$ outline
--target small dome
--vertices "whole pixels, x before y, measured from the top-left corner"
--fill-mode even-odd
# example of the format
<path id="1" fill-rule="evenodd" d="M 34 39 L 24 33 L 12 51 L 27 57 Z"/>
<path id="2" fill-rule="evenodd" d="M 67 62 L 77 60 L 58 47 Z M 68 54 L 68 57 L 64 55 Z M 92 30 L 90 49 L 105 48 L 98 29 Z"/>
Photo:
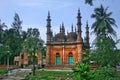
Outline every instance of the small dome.
<path id="1" fill-rule="evenodd" d="M 58 42 L 65 41 L 66 41 L 66 35 L 63 33 L 59 33 L 55 35 L 55 41 L 60 41 Z"/>
<path id="2" fill-rule="evenodd" d="M 75 32 L 72 32 L 68 33 L 67 37 L 67 41 L 76 41 L 77 39 L 77 34 Z"/>

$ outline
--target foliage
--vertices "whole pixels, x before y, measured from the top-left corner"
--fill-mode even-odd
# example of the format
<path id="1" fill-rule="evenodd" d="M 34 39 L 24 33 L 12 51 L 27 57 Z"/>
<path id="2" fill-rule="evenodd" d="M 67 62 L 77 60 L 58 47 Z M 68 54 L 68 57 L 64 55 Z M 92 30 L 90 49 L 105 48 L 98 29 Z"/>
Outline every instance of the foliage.
<path id="1" fill-rule="evenodd" d="M 120 76 L 117 75 L 117 72 L 115 68 L 108 66 L 103 66 L 105 67 L 101 67 L 99 70 L 95 70 L 94 72 L 95 78 L 94 80 L 119 80 Z"/>
<path id="2" fill-rule="evenodd" d="M 111 19 L 112 12 L 107 12 L 108 8 L 104 8 L 102 5 L 98 8 L 95 8 L 94 12 L 95 13 L 90 16 L 95 19 L 95 21 L 92 25 L 92 30 L 93 28 L 92 34 L 93 32 L 96 36 L 96 38 L 93 45 L 95 45 L 94 49 L 95 47 L 95 49 L 93 53 L 94 54 L 93 59 L 97 64 L 101 66 L 105 66 L 109 65 L 113 67 L 114 66 L 115 68 L 116 64 L 120 61 L 118 58 L 120 57 L 120 55 L 117 51 L 116 43 L 117 43 L 120 41 L 118 40 L 115 42 L 113 38 L 114 37 L 116 37 L 116 33 L 114 29 L 113 30 L 114 25 L 116 28 L 117 26 L 114 19 L 112 17 Z"/>
<path id="3" fill-rule="evenodd" d="M 41 51 L 43 47 L 44 43 L 44 41 L 43 40 L 39 38 L 39 34 L 40 34 L 38 30 L 39 29 L 33 28 L 35 29 L 29 28 L 27 32 L 27 36 L 23 43 L 22 42 L 23 51 L 24 53 L 28 53 L 29 55 L 33 57 L 33 75 L 35 75 L 35 55 L 36 53 L 40 53 L 43 51 Z"/>
<path id="4" fill-rule="evenodd" d="M 4 22 L 2 24 L 0 19 L 0 64 L 2 64 L 6 65 L 7 63 L 7 51 L 9 51 L 10 55 L 9 54 L 10 64 L 14 64 L 14 60 L 13 62 L 15 56 L 19 56 L 23 49 L 23 45 L 21 44 L 25 44 L 24 47 L 26 46 L 25 42 L 27 41 L 25 40 L 33 40 L 34 43 L 36 43 L 34 44 L 31 44 L 31 41 L 30 43 L 30 47 L 31 45 L 34 46 L 32 45 L 36 46 L 34 45 L 37 44 L 37 47 L 35 47 L 36 50 L 35 49 L 35 53 L 37 50 L 37 53 L 40 53 L 45 52 L 45 48 L 41 47 L 42 46 L 44 45 L 44 41 L 43 40 L 39 38 L 40 33 L 38 29 L 37 28 L 31 29 L 33 28 L 29 28 L 27 31 L 23 31 L 22 28 L 22 21 L 20 19 L 19 15 L 16 13 L 15 12 L 14 19 L 14 20 L 11 26 L 13 28 L 6 29 L 4 28 L 8 28 L 7 27 Z M 6 48 L 6 46 L 9 46 L 9 49 Z M 39 41 L 41 42 L 37 43 L 34 42 Z M 40 49 L 39 52 L 37 49 Z M 32 50 L 34 49 L 29 48 Z M 36 40 L 35 38 L 36 36 Z M 30 54 L 32 54 L 31 52 Z M 34 39 L 33 38 L 34 36 Z M 37 48 L 38 47 L 40 48 Z"/>
<path id="5" fill-rule="evenodd" d="M 27 33 L 27 37 L 39 37 L 40 33 L 38 29 L 36 28 L 28 28 Z"/>
<path id="6" fill-rule="evenodd" d="M 3 39 L 2 41 L 3 37 L 4 28 L 7 28 L 6 24 L 3 22 L 2 24 L 0 19 L 0 47 L 2 45 Z"/>
<path id="7" fill-rule="evenodd" d="M 44 42 L 42 42 L 44 41 L 38 38 L 34 38 L 30 37 L 28 38 L 24 41 L 22 45 L 23 45 L 23 51 L 30 54 L 31 56 L 33 52 L 38 53 L 40 53 L 40 49 L 43 45 Z"/>
<path id="8" fill-rule="evenodd" d="M 72 79 L 77 80 L 93 80 L 94 78 L 94 76 L 90 70 L 90 66 L 88 64 L 80 63 L 75 64 L 77 65 L 77 69 L 74 70 L 74 78 Z"/>
<path id="9" fill-rule="evenodd" d="M 106 37 L 107 36 L 111 37 L 112 36 L 116 36 L 116 32 L 114 31 L 113 26 L 117 26 L 115 23 L 115 21 L 112 17 L 111 19 L 112 12 L 107 12 L 108 8 L 104 8 L 102 5 L 98 8 L 95 8 L 94 12 L 95 13 L 90 16 L 95 19 L 95 21 L 92 25 L 92 27 L 93 31 L 91 32 L 95 33 L 96 37 L 97 35 L 97 40 L 102 37 Z"/>
<path id="10" fill-rule="evenodd" d="M 92 7 L 93 4 L 93 0 L 85 0 L 85 3 L 91 5 Z"/>
<path id="11" fill-rule="evenodd" d="M 88 49 L 84 50 L 82 52 L 82 61 L 83 63 L 90 64 L 90 62 L 92 55 L 90 54 L 90 50 Z"/>
<path id="12" fill-rule="evenodd" d="M 88 64 L 80 63 L 75 64 L 77 65 L 77 69 L 74 70 L 74 75 L 73 80 L 119 80 L 120 76 L 119 77 L 118 73 L 115 68 L 108 66 L 101 67 L 98 69 L 94 70 L 90 70 L 90 66 Z"/>
<path id="13" fill-rule="evenodd" d="M 12 26 L 12 28 L 16 31 L 18 35 L 20 35 L 22 27 L 22 25 L 21 27 L 22 21 L 20 19 L 18 14 L 16 13 L 15 12 L 14 21 L 11 26 Z"/>
<path id="14" fill-rule="evenodd" d="M 9 53 L 10 63 L 11 64 L 15 63 L 13 62 L 14 58 L 14 56 L 18 56 L 22 48 L 21 47 L 22 39 L 21 38 L 20 31 L 22 27 L 21 26 L 22 21 L 21 23 L 19 16 L 16 12 L 14 19 L 14 21 L 12 25 L 12 28 L 8 29 L 5 29 L 2 34 L 2 41 L 3 39 L 2 43 L 3 45 L 1 49 L 2 50 L 1 53 L 3 55 L 0 57 L 4 59 L 1 60 L 1 64 L 5 64 L 6 63 L 5 60 L 6 62 L 5 58 L 6 60 L 6 55 L 8 55 L 8 51 L 7 53 L 8 50 L 10 54 Z M 8 45 L 9 49 L 7 47 Z"/>
<path id="15" fill-rule="evenodd" d="M 116 49 L 116 43 L 110 38 L 104 38 L 100 39 L 99 41 L 97 41 L 96 45 L 97 45 L 96 49 L 92 52 L 94 53 L 90 53 L 93 55 L 91 59 L 95 61 L 96 63 L 97 64 L 101 66 L 105 66 L 109 65 L 113 67 L 115 67 L 120 61 L 119 56 L 120 58 L 120 51 Z"/>

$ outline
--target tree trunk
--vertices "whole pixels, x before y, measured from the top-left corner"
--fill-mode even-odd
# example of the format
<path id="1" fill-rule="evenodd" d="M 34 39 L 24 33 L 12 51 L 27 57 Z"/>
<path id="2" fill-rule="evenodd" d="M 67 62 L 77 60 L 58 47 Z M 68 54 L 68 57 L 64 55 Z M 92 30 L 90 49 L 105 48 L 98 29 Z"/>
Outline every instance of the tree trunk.
<path id="1" fill-rule="evenodd" d="M 33 75 L 35 75 L 35 53 L 34 51 L 33 60 Z"/>
<path id="2" fill-rule="evenodd" d="M 7 55 L 7 70 L 9 70 L 9 55 Z"/>

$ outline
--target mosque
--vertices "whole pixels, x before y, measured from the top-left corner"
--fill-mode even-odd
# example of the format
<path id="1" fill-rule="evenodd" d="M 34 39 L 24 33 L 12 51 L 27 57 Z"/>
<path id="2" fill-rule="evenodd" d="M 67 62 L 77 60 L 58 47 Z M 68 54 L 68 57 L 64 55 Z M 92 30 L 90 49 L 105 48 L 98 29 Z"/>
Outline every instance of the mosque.
<path id="1" fill-rule="evenodd" d="M 65 31 L 65 27 L 63 23 L 62 24 L 60 27 L 59 33 L 58 33 L 54 35 L 53 34 L 51 27 L 52 29 L 50 14 L 50 12 L 48 12 L 47 20 L 47 24 L 46 27 L 47 29 L 46 38 L 47 36 L 46 41 L 46 67 L 66 67 L 75 66 L 76 62 L 82 62 L 82 51 L 86 49 L 89 49 L 90 48 L 89 39 L 89 32 L 88 21 L 86 24 L 86 35 L 84 39 L 82 37 L 82 33 L 81 26 L 82 28 L 81 20 L 81 16 L 80 9 L 78 9 L 77 18 L 77 29 L 72 27 L 74 26 L 72 24 L 71 29 L 71 31 L 66 33 Z"/>

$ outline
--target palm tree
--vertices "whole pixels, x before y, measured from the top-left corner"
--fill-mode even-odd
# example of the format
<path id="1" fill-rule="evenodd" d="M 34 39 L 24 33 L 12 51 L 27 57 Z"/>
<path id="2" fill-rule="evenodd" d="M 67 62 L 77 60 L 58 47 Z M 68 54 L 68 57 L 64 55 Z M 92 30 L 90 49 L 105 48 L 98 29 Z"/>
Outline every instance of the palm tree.
<path id="1" fill-rule="evenodd" d="M 93 0 L 85 0 L 85 3 L 91 5 L 92 7 L 93 4 Z"/>
<path id="2" fill-rule="evenodd" d="M 107 13 L 108 8 L 109 7 L 105 8 L 101 5 L 100 8 L 97 8 L 94 10 L 94 14 L 91 15 L 91 17 L 96 19 L 94 23 L 92 25 L 92 29 L 93 29 L 92 33 L 96 33 L 95 34 L 97 37 L 97 39 L 101 37 L 101 36 L 103 37 L 110 36 L 108 37 L 115 36 L 116 36 L 116 34 L 115 30 L 111 27 L 116 26 L 117 27 L 116 23 L 115 25 L 115 20 L 109 16 L 113 15 L 112 14 L 112 12 Z"/>

